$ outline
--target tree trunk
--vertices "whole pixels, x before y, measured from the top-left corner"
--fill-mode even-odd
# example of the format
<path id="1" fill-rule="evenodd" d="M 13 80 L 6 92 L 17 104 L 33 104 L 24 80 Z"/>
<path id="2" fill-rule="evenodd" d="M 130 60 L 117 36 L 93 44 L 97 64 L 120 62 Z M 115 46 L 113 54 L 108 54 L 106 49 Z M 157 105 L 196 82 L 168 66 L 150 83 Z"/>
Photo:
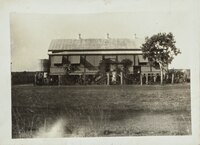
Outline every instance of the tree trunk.
<path id="1" fill-rule="evenodd" d="M 161 81 L 160 79 L 161 83 L 160 81 L 161 85 L 163 85 L 163 69 L 161 67 L 161 79 L 160 77 Z"/>

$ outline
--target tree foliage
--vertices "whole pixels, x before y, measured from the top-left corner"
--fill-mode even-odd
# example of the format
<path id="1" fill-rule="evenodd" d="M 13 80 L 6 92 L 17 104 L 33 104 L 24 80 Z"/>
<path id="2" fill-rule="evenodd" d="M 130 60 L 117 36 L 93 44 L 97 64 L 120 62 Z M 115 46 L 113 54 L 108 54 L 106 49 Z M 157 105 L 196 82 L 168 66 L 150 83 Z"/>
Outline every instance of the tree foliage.
<path id="1" fill-rule="evenodd" d="M 125 74 L 128 74 L 129 73 L 129 69 L 132 65 L 132 61 L 129 59 L 124 59 L 120 62 L 123 64 L 123 70 Z"/>
<path id="2" fill-rule="evenodd" d="M 176 40 L 175 42 L 174 37 L 172 33 L 159 33 L 149 38 L 148 37 L 145 39 L 145 43 L 143 44 L 141 48 L 143 52 L 143 56 L 144 58 L 148 58 L 149 62 L 154 65 L 154 64 L 159 63 L 161 67 L 162 66 L 165 66 L 171 63 L 174 58 L 174 56 L 179 55 L 177 54 L 181 53 L 179 49 L 175 46 Z"/>
<path id="3" fill-rule="evenodd" d="M 114 62 L 110 59 L 104 59 L 102 60 L 101 61 L 99 65 L 99 73 L 106 75 L 105 74 L 110 71 L 110 63 Z"/>
<path id="4" fill-rule="evenodd" d="M 163 84 L 163 73 L 164 67 L 171 63 L 175 56 L 182 52 L 175 46 L 176 40 L 175 42 L 174 37 L 172 33 L 158 33 L 149 38 L 147 37 L 145 40 L 145 42 L 141 47 L 143 53 L 143 57 L 148 59 L 149 63 L 154 66 L 159 63 L 161 75 L 161 84 Z"/>

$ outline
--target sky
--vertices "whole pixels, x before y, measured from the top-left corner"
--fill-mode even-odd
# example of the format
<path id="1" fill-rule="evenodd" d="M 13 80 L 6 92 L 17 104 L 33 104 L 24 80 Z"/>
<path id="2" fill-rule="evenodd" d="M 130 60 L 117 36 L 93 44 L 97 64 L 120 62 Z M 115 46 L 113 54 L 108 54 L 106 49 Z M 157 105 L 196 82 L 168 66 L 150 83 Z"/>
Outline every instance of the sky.
<path id="1" fill-rule="evenodd" d="M 169 67 L 172 68 L 190 68 L 191 61 L 190 57 L 192 38 L 191 38 L 193 26 L 192 25 L 191 14 L 184 10 L 170 11 L 170 6 L 168 7 L 169 11 L 134 11 L 128 12 L 122 11 L 110 11 L 90 13 L 61 14 L 27 13 L 15 12 L 10 14 L 10 23 L 11 45 L 11 59 L 12 65 L 11 67 L 12 71 L 35 71 L 39 69 L 39 59 L 48 58 L 48 48 L 52 39 L 67 39 L 78 38 L 78 34 L 81 33 L 82 38 L 106 38 L 106 34 L 109 33 L 111 38 L 134 38 L 135 33 L 137 37 L 144 39 L 147 35 L 149 37 L 160 32 L 173 33 L 176 41 L 176 46 L 180 49 L 182 53 L 174 59 L 172 63 Z M 111 1 L 107 0 L 103 5 L 110 5 Z"/>

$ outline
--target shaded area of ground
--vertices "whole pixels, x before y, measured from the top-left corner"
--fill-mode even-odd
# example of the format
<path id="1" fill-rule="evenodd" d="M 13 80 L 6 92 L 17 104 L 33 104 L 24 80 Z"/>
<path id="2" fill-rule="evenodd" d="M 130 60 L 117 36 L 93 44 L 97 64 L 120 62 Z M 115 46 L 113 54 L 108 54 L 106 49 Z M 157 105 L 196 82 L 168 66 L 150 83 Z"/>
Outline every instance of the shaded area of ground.
<path id="1" fill-rule="evenodd" d="M 12 129 L 13 137 L 32 137 L 37 130 L 42 126 L 47 127 L 55 122 L 59 118 L 64 118 L 65 122 L 64 124 L 65 132 L 62 136 L 122 136 L 157 135 L 186 135 L 191 134 L 190 95 L 190 86 L 187 84 L 180 85 L 156 86 L 12 86 Z"/>

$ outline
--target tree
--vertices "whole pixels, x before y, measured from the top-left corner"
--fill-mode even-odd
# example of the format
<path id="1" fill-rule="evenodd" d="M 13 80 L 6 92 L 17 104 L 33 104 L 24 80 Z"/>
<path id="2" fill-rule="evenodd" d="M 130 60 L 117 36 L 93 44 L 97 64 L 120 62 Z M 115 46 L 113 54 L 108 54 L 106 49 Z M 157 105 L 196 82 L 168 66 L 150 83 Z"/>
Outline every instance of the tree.
<path id="1" fill-rule="evenodd" d="M 132 65 L 132 61 L 129 59 L 126 58 L 121 61 L 121 62 L 123 65 L 123 69 L 124 75 L 126 79 L 125 78 L 125 82 L 126 84 L 129 79 L 130 81 L 129 74 L 130 73 L 129 69 Z"/>
<path id="2" fill-rule="evenodd" d="M 129 69 L 132 65 L 132 61 L 129 59 L 124 59 L 120 62 L 123 64 L 123 70 L 126 76 L 129 72 Z"/>
<path id="3" fill-rule="evenodd" d="M 68 73 L 71 72 L 72 67 L 70 61 L 66 60 L 65 61 L 63 65 L 64 69 L 65 69 L 66 75 L 70 74 Z"/>
<path id="4" fill-rule="evenodd" d="M 99 65 L 99 72 L 97 72 L 101 74 L 104 75 L 108 72 L 110 71 L 110 63 L 114 62 L 112 60 L 108 58 L 109 59 L 105 59 L 101 60 L 100 64 Z"/>
<path id="5" fill-rule="evenodd" d="M 143 54 L 144 59 L 146 59 L 147 58 L 151 65 L 155 66 L 157 62 L 158 63 L 160 68 L 161 76 L 161 84 L 163 84 L 163 75 L 164 67 L 168 66 L 168 64 L 170 64 L 174 58 L 174 56 L 179 55 L 177 54 L 181 53 L 179 49 L 175 46 L 176 40 L 175 42 L 174 37 L 172 33 L 167 33 L 169 34 L 163 33 L 158 33 L 149 38 L 147 37 L 146 36 L 145 42 L 141 47 Z"/>

